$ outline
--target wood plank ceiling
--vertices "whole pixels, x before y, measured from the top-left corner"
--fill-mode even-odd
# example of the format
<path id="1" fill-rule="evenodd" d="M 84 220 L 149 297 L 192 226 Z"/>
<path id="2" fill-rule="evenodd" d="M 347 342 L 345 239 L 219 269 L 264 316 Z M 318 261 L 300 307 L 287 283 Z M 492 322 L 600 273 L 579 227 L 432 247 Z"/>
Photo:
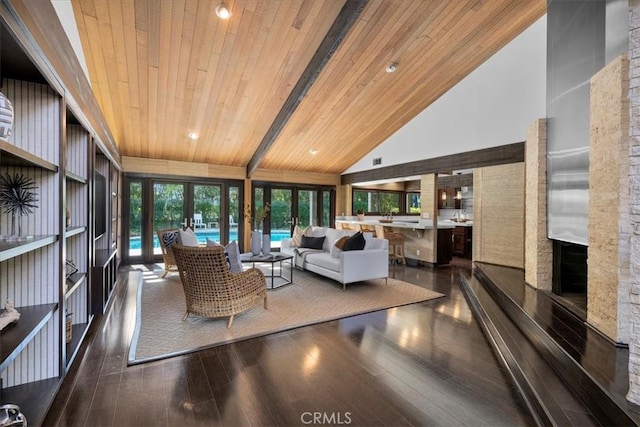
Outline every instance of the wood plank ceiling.
<path id="1" fill-rule="evenodd" d="M 323 38 L 344 5 L 344 0 L 224 0 L 233 13 L 229 20 L 221 20 L 213 13 L 218 0 L 71 0 L 94 91 L 122 155 L 246 167 Z M 341 173 L 382 142 L 545 13 L 546 0 L 369 0 L 356 22 L 261 161 L 260 168 L 331 173 Z M 387 63 L 397 62 L 397 72 L 385 73 Z M 192 131 L 200 136 L 194 141 L 187 136 Z"/>

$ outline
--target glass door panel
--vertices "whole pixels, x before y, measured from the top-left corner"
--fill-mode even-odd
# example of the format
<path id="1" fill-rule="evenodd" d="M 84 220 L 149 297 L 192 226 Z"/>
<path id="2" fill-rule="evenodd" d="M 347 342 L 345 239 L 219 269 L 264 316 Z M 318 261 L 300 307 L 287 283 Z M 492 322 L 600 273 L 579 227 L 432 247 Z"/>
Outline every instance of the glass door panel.
<path id="1" fill-rule="evenodd" d="M 157 237 L 157 230 L 169 228 L 180 228 L 188 224 L 187 217 L 184 206 L 184 198 L 185 188 L 184 184 L 168 183 L 163 183 L 157 182 L 153 184 L 153 253 L 160 255 L 161 251 Z"/>
<path id="2" fill-rule="evenodd" d="M 292 210 L 293 190 L 289 188 L 272 188 L 270 194 L 270 202 L 271 208 L 269 217 L 270 221 L 265 228 L 270 234 L 272 248 L 279 248 L 281 240 L 291 236 L 292 226 Z"/>
<path id="3" fill-rule="evenodd" d="M 207 238 L 220 243 L 226 239 L 221 239 L 221 185 L 193 184 L 193 199 L 189 211 L 194 211 L 190 219 L 190 225 L 197 237 L 200 243 L 206 244 Z"/>
<path id="4" fill-rule="evenodd" d="M 318 198 L 317 200 L 318 192 L 315 190 L 300 189 L 298 192 L 297 219 L 297 224 L 304 229 L 310 226 L 314 226 L 318 225 L 317 220 L 317 208 Z"/>
<path id="5" fill-rule="evenodd" d="M 331 224 L 331 191 L 323 191 L 322 194 L 322 226 L 329 227 Z"/>
<path id="6" fill-rule="evenodd" d="M 143 222 L 142 209 L 143 205 L 142 190 L 142 181 L 132 181 L 129 185 L 129 257 L 138 257 L 142 256 L 142 232 Z"/>
<path id="7" fill-rule="evenodd" d="M 240 188 L 237 186 L 230 186 L 228 192 L 228 222 L 226 230 L 228 231 L 228 243 L 235 240 L 240 245 L 242 244 L 242 240 L 239 235 L 240 229 L 238 224 L 243 222 L 242 217 L 240 194 Z"/>

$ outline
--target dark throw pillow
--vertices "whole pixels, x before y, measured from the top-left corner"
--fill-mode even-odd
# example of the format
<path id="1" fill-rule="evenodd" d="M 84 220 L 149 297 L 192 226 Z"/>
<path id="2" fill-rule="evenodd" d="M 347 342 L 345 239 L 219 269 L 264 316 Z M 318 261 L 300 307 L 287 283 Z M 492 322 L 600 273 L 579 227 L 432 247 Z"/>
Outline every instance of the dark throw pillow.
<path id="1" fill-rule="evenodd" d="M 362 250 L 364 249 L 366 241 L 362 233 L 358 232 L 348 238 L 344 244 L 343 251 Z"/>
<path id="2" fill-rule="evenodd" d="M 321 250 L 323 247 L 323 245 L 325 238 L 324 236 L 320 237 L 316 237 L 302 236 L 300 247 L 302 248 L 317 249 Z"/>

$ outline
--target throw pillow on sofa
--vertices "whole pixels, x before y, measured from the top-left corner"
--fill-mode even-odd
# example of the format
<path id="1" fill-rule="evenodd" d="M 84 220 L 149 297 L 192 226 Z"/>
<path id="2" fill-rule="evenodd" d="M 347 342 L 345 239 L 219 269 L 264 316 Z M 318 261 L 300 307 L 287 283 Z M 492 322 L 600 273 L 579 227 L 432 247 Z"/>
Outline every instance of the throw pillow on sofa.
<path id="1" fill-rule="evenodd" d="M 334 244 L 334 246 L 341 250 L 344 250 L 344 246 L 346 242 L 349 238 L 349 236 L 342 236 L 342 237 L 336 240 Z"/>
<path id="2" fill-rule="evenodd" d="M 331 246 L 330 251 L 330 255 L 335 258 L 339 258 L 340 257 L 340 253 L 343 252 L 344 245 L 349 236 L 343 236 L 343 237 L 336 239 L 333 245 Z"/>
<path id="3" fill-rule="evenodd" d="M 357 232 L 348 238 L 344 244 L 343 251 L 362 250 L 364 249 L 366 242 L 364 237 L 361 232 Z"/>
<path id="4" fill-rule="evenodd" d="M 302 236 L 300 247 L 303 248 L 316 249 L 320 250 L 322 249 L 325 238 L 324 236 L 320 237 L 319 237 Z"/>
<path id="5" fill-rule="evenodd" d="M 300 247 L 300 246 L 302 242 L 302 238 L 305 234 L 308 229 L 309 231 L 309 228 L 305 229 L 304 230 L 297 225 L 294 228 L 292 239 L 291 238 L 290 245 L 292 247 Z"/>

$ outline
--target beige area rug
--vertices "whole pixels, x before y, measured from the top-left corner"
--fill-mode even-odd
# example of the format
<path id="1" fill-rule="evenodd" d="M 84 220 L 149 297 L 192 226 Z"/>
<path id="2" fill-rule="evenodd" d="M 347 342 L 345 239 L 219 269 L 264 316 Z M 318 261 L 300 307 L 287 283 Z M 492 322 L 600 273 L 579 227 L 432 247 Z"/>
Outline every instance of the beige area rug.
<path id="1" fill-rule="evenodd" d="M 181 321 L 185 311 L 184 295 L 179 277 L 176 273 L 164 279 L 160 278 L 162 271 L 146 272 L 138 291 L 136 324 L 129 352 L 129 364 L 136 364 L 183 354 L 203 349 L 281 331 L 369 312 L 434 299 L 444 295 L 406 282 L 390 278 L 386 286 L 384 279 L 348 284 L 346 291 L 342 291 L 342 285 L 309 272 L 294 270 L 293 284 L 268 291 L 268 310 L 260 305 L 236 316 L 231 330 L 226 328 L 227 318 L 214 319 L 202 318 L 192 315 L 185 321 Z"/>

